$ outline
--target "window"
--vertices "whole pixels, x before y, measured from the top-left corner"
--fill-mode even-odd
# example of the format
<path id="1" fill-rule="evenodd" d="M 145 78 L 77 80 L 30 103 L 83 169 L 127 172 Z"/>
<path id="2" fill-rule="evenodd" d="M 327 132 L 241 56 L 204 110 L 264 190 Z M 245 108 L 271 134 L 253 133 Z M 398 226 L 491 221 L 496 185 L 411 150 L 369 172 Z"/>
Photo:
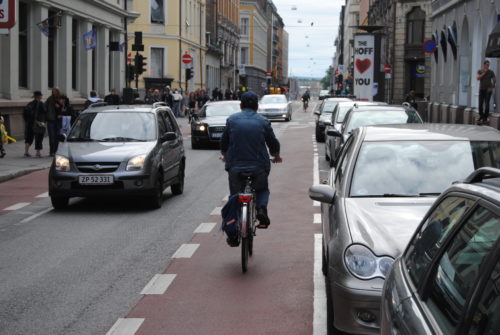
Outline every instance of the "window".
<path id="1" fill-rule="evenodd" d="M 164 4 L 164 0 L 150 0 L 151 6 L 151 23 L 158 23 L 162 24 L 165 23 L 165 15 Z"/>
<path id="2" fill-rule="evenodd" d="M 248 37 L 249 19 L 245 17 L 242 17 L 241 20 L 240 24 L 240 28 L 241 36 L 244 37 Z"/>
<path id="3" fill-rule="evenodd" d="M 248 64 L 248 48 L 246 47 L 242 47 L 241 50 L 241 63 L 239 64 Z"/>
<path id="4" fill-rule="evenodd" d="M 26 88 L 28 87 L 28 71 L 29 67 L 28 62 L 28 14 L 28 6 L 25 2 L 20 2 L 19 5 L 19 62 L 19 86 Z"/>
<path id="5" fill-rule="evenodd" d="M 55 87 L 56 65 L 56 36 L 57 32 L 56 19 L 57 19 L 55 11 L 49 11 L 49 21 L 48 19 L 49 24 L 48 47 L 48 61 L 47 65 L 48 71 L 48 87 Z"/>
<path id="6" fill-rule="evenodd" d="M 475 142 L 471 142 L 471 145 L 475 167 L 489 166 L 497 168 L 500 168 L 500 142 L 474 141 Z"/>
<path id="7" fill-rule="evenodd" d="M 78 61 L 79 63 L 78 54 L 78 43 L 80 40 L 80 35 L 78 29 L 78 20 L 74 19 L 72 21 L 72 88 L 77 91 L 78 67 Z"/>
<path id="8" fill-rule="evenodd" d="M 481 334 L 488 335 L 493 335 L 498 333 L 500 322 L 500 313 L 498 313 L 500 306 L 500 263 L 498 260 L 496 266 L 491 274 L 482 295 L 481 299 L 472 316 L 472 320 L 471 327 L 468 334 L 473 335 L 477 335 Z"/>
<path id="9" fill-rule="evenodd" d="M 162 48 L 151 48 L 151 58 L 150 73 L 151 77 L 156 78 L 163 78 L 164 76 L 164 49 Z"/>
<path id="10" fill-rule="evenodd" d="M 474 201 L 466 198 L 450 196 L 442 200 L 441 202 L 433 211 L 422 226 L 418 233 L 411 242 L 404 257 L 406 267 L 414 284 L 418 286 L 437 251 L 452 229 L 466 211 L 473 205 Z"/>
<path id="11" fill-rule="evenodd" d="M 407 14 L 407 34 L 406 43 L 411 45 L 420 44 L 424 41 L 425 17 L 425 12 L 418 7 L 414 7 L 412 11 Z"/>
<path id="12" fill-rule="evenodd" d="M 166 112 L 164 114 L 166 123 L 167 131 L 168 132 L 176 132 L 176 129 L 175 124 L 172 118 L 170 113 Z"/>
<path id="13" fill-rule="evenodd" d="M 354 143 L 353 137 L 350 137 L 343 148 L 341 153 L 339 153 L 339 157 L 340 164 L 337 166 L 341 166 L 340 167 L 337 172 L 336 176 L 335 181 L 341 182 L 345 174 L 347 168 L 347 164 L 352 153 L 354 148 L 354 146 L 353 141 Z M 346 153 L 343 156 L 342 153 Z"/>
<path id="14" fill-rule="evenodd" d="M 163 136 L 167 131 L 167 126 L 161 112 L 158 112 L 157 114 L 159 133 L 159 137 Z"/>
<path id="15" fill-rule="evenodd" d="M 500 217 L 487 209 L 479 206 L 471 216 L 447 248 L 441 258 L 431 283 L 428 305 L 429 309 L 444 333 L 449 334 L 453 333 L 459 323 L 468 298 L 476 284 L 477 279 L 482 270 L 481 266 L 484 260 L 495 245 L 500 235 Z"/>

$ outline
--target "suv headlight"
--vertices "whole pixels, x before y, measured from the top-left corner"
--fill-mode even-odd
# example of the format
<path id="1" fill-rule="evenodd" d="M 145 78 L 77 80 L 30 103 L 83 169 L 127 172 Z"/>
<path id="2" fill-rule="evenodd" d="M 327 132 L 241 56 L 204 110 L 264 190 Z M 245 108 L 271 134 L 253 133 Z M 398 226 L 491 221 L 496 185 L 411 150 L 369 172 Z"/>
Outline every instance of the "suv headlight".
<path id="1" fill-rule="evenodd" d="M 56 155 L 55 158 L 55 169 L 58 171 L 65 171 L 65 172 L 70 170 L 70 162 L 68 158 L 64 156 L 58 155 Z"/>
<path id="2" fill-rule="evenodd" d="M 136 156 L 130 159 L 129 160 L 127 164 L 126 171 L 138 171 L 143 169 L 145 161 L 146 155 L 138 155 L 140 156 Z"/>
<path id="3" fill-rule="evenodd" d="M 368 248 L 362 245 L 354 244 L 347 248 L 344 256 L 347 269 L 355 276 L 361 279 L 372 279 L 378 277 L 385 279 L 394 261 L 393 258 L 386 256 L 379 257 L 373 254 L 373 252 Z"/>
<path id="4" fill-rule="evenodd" d="M 195 126 L 195 130 L 198 131 L 199 131 L 203 132 L 207 130 L 207 126 L 204 124 L 198 124 Z"/>

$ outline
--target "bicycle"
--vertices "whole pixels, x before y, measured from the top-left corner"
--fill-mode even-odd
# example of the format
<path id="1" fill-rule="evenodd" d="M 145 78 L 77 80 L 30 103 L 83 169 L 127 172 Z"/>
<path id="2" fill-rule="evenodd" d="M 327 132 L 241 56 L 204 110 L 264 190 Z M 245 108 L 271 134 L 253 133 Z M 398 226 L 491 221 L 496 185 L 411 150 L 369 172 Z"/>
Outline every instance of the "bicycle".
<path id="1" fill-rule="evenodd" d="M 242 269 L 243 273 L 247 272 L 248 266 L 248 259 L 253 253 L 253 238 L 255 235 L 256 225 L 255 227 L 256 217 L 256 210 L 255 205 L 256 195 L 255 191 L 252 187 L 253 175 L 251 172 L 244 172 L 240 173 L 240 178 L 245 178 L 245 185 L 242 192 L 238 193 L 238 198 L 241 205 L 240 209 L 239 222 L 240 226 L 239 233 L 241 241 L 241 253 Z"/>
<path id="2" fill-rule="evenodd" d="M 307 112 L 308 104 L 308 100 L 303 100 L 303 108 L 304 112 Z"/>

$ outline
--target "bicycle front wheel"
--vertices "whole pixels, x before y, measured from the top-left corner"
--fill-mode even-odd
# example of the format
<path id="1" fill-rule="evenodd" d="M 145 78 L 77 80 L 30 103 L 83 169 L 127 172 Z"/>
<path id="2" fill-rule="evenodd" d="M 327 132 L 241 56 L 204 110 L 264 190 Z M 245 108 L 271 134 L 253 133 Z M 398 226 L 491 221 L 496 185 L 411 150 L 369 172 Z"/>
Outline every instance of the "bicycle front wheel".
<path id="1" fill-rule="evenodd" d="M 241 257 L 242 269 L 243 273 L 246 273 L 248 268 L 248 258 L 250 250 L 250 241 L 251 235 L 250 237 L 251 232 L 249 232 L 248 209 L 246 204 L 242 206 L 241 219 L 242 217 L 241 238 L 242 236 L 241 243 Z"/>

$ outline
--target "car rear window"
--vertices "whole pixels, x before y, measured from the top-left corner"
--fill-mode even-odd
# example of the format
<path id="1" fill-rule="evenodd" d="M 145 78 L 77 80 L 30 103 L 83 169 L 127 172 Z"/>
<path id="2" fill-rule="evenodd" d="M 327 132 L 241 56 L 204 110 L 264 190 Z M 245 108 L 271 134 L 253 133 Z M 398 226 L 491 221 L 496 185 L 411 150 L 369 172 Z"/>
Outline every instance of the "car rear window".
<path id="1" fill-rule="evenodd" d="M 287 102 L 286 97 L 280 95 L 277 95 L 273 96 L 266 96 L 262 97 L 260 103 L 266 104 L 277 103 L 285 103 Z"/>
<path id="2" fill-rule="evenodd" d="M 364 126 L 376 125 L 391 124 L 423 123 L 420 117 L 416 111 L 412 110 L 402 110 L 398 111 L 382 110 L 375 110 L 373 111 L 360 111 L 352 112 L 351 116 L 347 125 L 346 126 L 345 133 L 350 133 L 354 129 Z"/>
<path id="3" fill-rule="evenodd" d="M 223 103 L 221 104 L 213 104 L 204 106 L 200 112 L 199 115 L 201 117 L 228 116 L 232 114 L 237 113 L 241 111 L 240 106 L 239 104 L 229 103 Z"/>

